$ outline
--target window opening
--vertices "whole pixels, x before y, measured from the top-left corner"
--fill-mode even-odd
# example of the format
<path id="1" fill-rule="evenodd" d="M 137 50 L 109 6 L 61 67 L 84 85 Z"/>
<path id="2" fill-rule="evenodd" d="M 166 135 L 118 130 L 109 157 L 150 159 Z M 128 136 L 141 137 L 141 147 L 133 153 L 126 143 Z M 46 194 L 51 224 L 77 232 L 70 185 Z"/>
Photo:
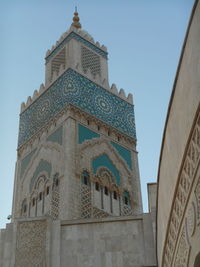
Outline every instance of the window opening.
<path id="1" fill-rule="evenodd" d="M 87 171 L 83 171 L 82 176 L 82 183 L 88 186 L 90 185 L 89 173 Z"/>
<path id="2" fill-rule="evenodd" d="M 100 189 L 98 181 L 97 183 L 96 181 L 95 186 L 96 191 L 99 191 Z"/>
<path id="3" fill-rule="evenodd" d="M 104 191 L 105 195 L 108 195 L 108 189 L 105 185 Z"/>
<path id="4" fill-rule="evenodd" d="M 124 198 L 124 202 L 127 206 L 128 204 L 128 197 L 126 195 Z"/>
<path id="5" fill-rule="evenodd" d="M 42 192 L 40 192 L 39 195 L 39 201 L 43 200 L 42 199 Z"/>
<path id="6" fill-rule="evenodd" d="M 86 176 L 84 176 L 83 179 L 85 185 L 88 185 L 88 177 Z"/>
<path id="7" fill-rule="evenodd" d="M 46 195 L 49 195 L 49 186 L 47 186 L 46 191 Z"/>
<path id="8" fill-rule="evenodd" d="M 113 198 L 117 200 L 117 192 L 115 190 L 113 193 Z"/>
<path id="9" fill-rule="evenodd" d="M 23 207 L 23 212 L 26 213 L 26 208 L 27 210 L 26 203 Z"/>

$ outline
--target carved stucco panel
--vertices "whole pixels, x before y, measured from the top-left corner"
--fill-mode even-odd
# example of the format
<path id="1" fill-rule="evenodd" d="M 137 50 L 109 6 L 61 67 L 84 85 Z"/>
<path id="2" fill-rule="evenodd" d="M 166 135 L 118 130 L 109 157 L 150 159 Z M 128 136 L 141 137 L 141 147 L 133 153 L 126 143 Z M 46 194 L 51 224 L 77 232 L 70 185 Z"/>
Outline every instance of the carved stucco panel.
<path id="1" fill-rule="evenodd" d="M 46 266 L 46 240 L 47 222 L 44 220 L 38 220 L 36 221 L 18 222 L 17 231 L 17 239 L 16 252 L 15 267 L 33 267 L 37 266 L 44 267 Z"/>

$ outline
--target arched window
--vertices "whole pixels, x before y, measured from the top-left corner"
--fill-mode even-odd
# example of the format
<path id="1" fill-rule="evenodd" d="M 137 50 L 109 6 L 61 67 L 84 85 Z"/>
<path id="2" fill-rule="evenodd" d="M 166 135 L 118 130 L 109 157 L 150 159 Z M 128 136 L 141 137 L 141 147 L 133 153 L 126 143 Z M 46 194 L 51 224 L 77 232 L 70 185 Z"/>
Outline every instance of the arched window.
<path id="1" fill-rule="evenodd" d="M 35 198 L 33 198 L 32 201 L 32 206 L 35 206 Z"/>
<path id="2" fill-rule="evenodd" d="M 97 183 L 96 181 L 95 186 L 96 191 L 100 191 L 100 186 L 98 182 Z"/>
<path id="3" fill-rule="evenodd" d="M 128 206 L 130 205 L 130 195 L 128 191 L 124 191 L 123 196 L 124 204 Z"/>
<path id="4" fill-rule="evenodd" d="M 39 201 L 43 200 L 42 199 L 42 192 L 40 192 L 39 195 Z"/>
<path id="5" fill-rule="evenodd" d="M 82 175 L 81 179 L 82 177 L 82 183 L 88 186 L 90 186 L 90 177 L 88 172 L 87 171 L 83 171 Z"/>
<path id="6" fill-rule="evenodd" d="M 117 192 L 115 190 L 113 193 L 113 197 L 116 201 L 117 199 Z"/>
<path id="7" fill-rule="evenodd" d="M 22 202 L 21 216 L 22 215 L 26 215 L 27 211 L 27 201 L 25 198 Z"/>
<path id="8" fill-rule="evenodd" d="M 105 195 L 108 195 L 108 189 L 105 185 L 104 190 Z"/>
<path id="9" fill-rule="evenodd" d="M 25 204 L 23 207 L 23 213 L 26 213 L 27 209 L 27 205 Z"/>
<path id="10" fill-rule="evenodd" d="M 46 195 L 49 195 L 49 186 L 47 186 L 46 189 Z"/>

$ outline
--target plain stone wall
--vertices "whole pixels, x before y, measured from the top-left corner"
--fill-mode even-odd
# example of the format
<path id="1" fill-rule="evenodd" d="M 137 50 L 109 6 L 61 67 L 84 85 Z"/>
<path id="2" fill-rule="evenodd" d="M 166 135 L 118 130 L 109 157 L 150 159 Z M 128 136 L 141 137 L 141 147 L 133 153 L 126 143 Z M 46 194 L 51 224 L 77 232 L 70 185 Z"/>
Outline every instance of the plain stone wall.
<path id="1" fill-rule="evenodd" d="M 161 266 L 163 250 L 168 221 L 169 221 L 171 208 L 179 173 L 183 158 L 185 149 L 190 132 L 199 103 L 200 99 L 200 44 L 200 3 L 198 2 L 191 24 L 183 51 L 183 56 L 180 62 L 175 81 L 174 88 L 170 102 L 166 127 L 163 138 L 163 146 L 161 152 L 158 189 L 158 202 L 157 225 L 157 250 L 159 267 Z"/>
<path id="2" fill-rule="evenodd" d="M 143 216 L 131 217 L 117 217 L 98 220 L 93 219 L 89 220 L 71 221 L 63 221 L 61 225 L 61 267 L 120 267 L 129 267 L 156 266 L 155 253 L 155 249 L 152 229 L 151 224 L 151 218 L 149 214 L 144 214 Z"/>

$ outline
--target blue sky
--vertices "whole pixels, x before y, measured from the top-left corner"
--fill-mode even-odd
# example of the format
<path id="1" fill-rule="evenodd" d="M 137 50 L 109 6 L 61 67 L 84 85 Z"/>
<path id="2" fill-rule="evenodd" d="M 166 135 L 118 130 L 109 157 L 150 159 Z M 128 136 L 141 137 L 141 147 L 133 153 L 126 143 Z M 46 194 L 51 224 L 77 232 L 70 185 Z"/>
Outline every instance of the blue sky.
<path id="1" fill-rule="evenodd" d="M 134 99 L 138 145 L 140 171 L 144 210 L 148 210 L 146 190 L 146 183 L 156 181 L 161 142 L 168 103 L 184 38 L 194 0 L 109 0 L 94 1 L 90 0 L 73 0 L 69 1 L 37 0 L 33 1 L 13 0 L 4 1 L 0 0 L 0 28 L 1 32 L 0 55 L 1 60 L 0 69 L 1 76 L 0 121 L 1 128 L 0 171 L 0 228 L 5 227 L 6 219 L 11 211 L 18 132 L 19 114 L 21 102 L 26 101 L 27 97 L 44 82 L 44 59 L 46 51 L 58 40 L 62 33 L 70 27 L 75 6 L 77 4 L 82 27 L 86 30 L 98 41 L 108 47 L 109 57 L 109 84 L 115 83 L 118 88 L 124 88 L 126 93 L 133 92 Z"/>

